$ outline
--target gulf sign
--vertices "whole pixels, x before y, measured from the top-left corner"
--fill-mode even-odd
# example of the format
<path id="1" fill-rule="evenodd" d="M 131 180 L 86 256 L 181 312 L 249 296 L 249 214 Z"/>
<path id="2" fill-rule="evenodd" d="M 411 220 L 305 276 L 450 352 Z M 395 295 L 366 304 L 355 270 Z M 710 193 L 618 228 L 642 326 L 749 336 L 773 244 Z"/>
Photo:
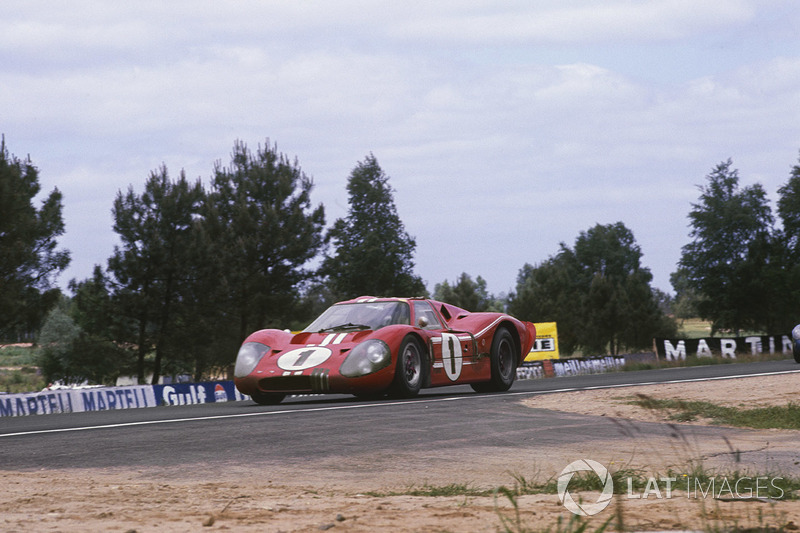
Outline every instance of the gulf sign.
<path id="1" fill-rule="evenodd" d="M 558 344 L 557 327 L 556 322 L 545 322 L 543 323 L 535 323 L 536 331 L 536 339 L 528 355 L 526 356 L 525 361 L 533 361 L 551 359 L 560 359 Z"/>

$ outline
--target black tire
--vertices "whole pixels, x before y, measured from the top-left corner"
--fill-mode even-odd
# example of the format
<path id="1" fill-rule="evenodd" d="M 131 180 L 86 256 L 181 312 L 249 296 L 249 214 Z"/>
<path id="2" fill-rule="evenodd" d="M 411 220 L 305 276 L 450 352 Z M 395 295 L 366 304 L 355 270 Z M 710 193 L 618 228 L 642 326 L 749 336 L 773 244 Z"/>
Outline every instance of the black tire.
<path id="1" fill-rule="evenodd" d="M 416 396 L 419 392 L 424 381 L 424 355 L 423 350 L 419 342 L 414 337 L 410 336 L 404 339 L 398 353 L 394 378 L 389 390 L 389 394 L 394 397 L 409 398 Z"/>
<path id="2" fill-rule="evenodd" d="M 793 343 L 793 356 L 796 363 L 800 363 L 800 341 L 798 340 L 794 340 Z"/>
<path id="3" fill-rule="evenodd" d="M 285 398 L 286 394 L 276 393 L 271 393 L 257 392 L 250 395 L 252 400 L 256 403 L 260 405 L 274 405 L 278 404 Z"/>
<path id="4" fill-rule="evenodd" d="M 517 351 L 516 344 L 512 336 L 506 328 L 498 328 L 493 339 L 490 355 L 491 376 L 490 381 L 471 384 L 472 388 L 477 392 L 504 392 L 509 390 L 516 378 L 517 358 Z"/>

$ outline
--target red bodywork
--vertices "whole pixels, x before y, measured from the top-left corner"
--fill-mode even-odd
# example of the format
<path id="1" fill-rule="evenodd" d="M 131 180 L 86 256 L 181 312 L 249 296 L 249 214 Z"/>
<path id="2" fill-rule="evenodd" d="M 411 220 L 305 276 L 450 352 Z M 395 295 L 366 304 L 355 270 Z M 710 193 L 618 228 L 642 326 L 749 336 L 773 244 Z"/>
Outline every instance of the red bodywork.
<path id="1" fill-rule="evenodd" d="M 236 387 L 244 394 L 252 396 L 262 394 L 334 393 L 367 394 L 384 392 L 392 385 L 397 366 L 396 362 L 401 344 L 409 336 L 414 336 L 424 350 L 422 388 L 459 384 L 472 384 L 490 381 L 491 377 L 490 352 L 495 334 L 503 327 L 509 332 L 514 342 L 515 368 L 521 364 L 534 343 L 536 332 L 534 324 L 521 321 L 506 314 L 490 312 L 473 313 L 445 303 L 419 298 L 379 298 L 363 297 L 338 304 L 395 301 L 408 303 L 410 312 L 410 324 L 394 324 L 374 330 L 294 333 L 271 329 L 257 331 L 248 337 L 244 344 L 255 342 L 270 347 L 249 375 L 235 378 Z M 358 377 L 345 377 L 339 370 L 342 363 L 353 348 L 370 339 L 379 339 L 386 343 L 391 351 L 391 363 L 373 373 Z M 426 309 L 428 322 L 420 322 L 420 317 Z M 430 308 L 435 313 L 436 321 L 431 321 Z"/>

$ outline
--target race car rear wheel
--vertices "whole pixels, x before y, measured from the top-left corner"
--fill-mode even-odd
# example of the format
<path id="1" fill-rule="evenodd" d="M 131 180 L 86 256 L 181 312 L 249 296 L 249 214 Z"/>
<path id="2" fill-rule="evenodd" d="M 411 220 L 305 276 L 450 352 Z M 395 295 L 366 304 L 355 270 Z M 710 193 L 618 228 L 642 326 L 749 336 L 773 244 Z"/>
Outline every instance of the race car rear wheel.
<path id="1" fill-rule="evenodd" d="M 276 393 L 265 393 L 260 391 L 254 393 L 250 395 L 252 400 L 256 403 L 260 405 L 274 405 L 278 404 L 285 398 L 286 394 Z"/>
<path id="2" fill-rule="evenodd" d="M 410 336 L 405 338 L 398 353 L 397 363 L 395 371 L 395 375 L 389 391 L 392 396 L 407 398 L 414 397 L 419 393 L 423 380 L 423 350 L 416 338 Z"/>
<path id="3" fill-rule="evenodd" d="M 491 378 L 489 382 L 475 383 L 471 385 L 473 389 L 478 392 L 503 392 L 508 390 L 513 383 L 516 377 L 517 354 L 516 344 L 512 336 L 506 328 L 501 328 L 496 331 L 492 344 L 490 356 Z"/>

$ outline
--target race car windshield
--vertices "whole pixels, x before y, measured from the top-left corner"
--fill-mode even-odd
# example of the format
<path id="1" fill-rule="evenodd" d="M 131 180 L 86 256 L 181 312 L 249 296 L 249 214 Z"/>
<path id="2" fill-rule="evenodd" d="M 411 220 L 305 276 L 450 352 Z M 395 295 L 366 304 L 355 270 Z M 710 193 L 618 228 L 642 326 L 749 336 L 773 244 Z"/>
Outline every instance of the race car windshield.
<path id="1" fill-rule="evenodd" d="M 323 332 L 363 330 L 376 330 L 389 325 L 410 323 L 410 315 L 409 306 L 404 302 L 389 301 L 385 302 L 364 302 L 335 305 L 329 308 L 305 329 L 306 332 Z"/>

